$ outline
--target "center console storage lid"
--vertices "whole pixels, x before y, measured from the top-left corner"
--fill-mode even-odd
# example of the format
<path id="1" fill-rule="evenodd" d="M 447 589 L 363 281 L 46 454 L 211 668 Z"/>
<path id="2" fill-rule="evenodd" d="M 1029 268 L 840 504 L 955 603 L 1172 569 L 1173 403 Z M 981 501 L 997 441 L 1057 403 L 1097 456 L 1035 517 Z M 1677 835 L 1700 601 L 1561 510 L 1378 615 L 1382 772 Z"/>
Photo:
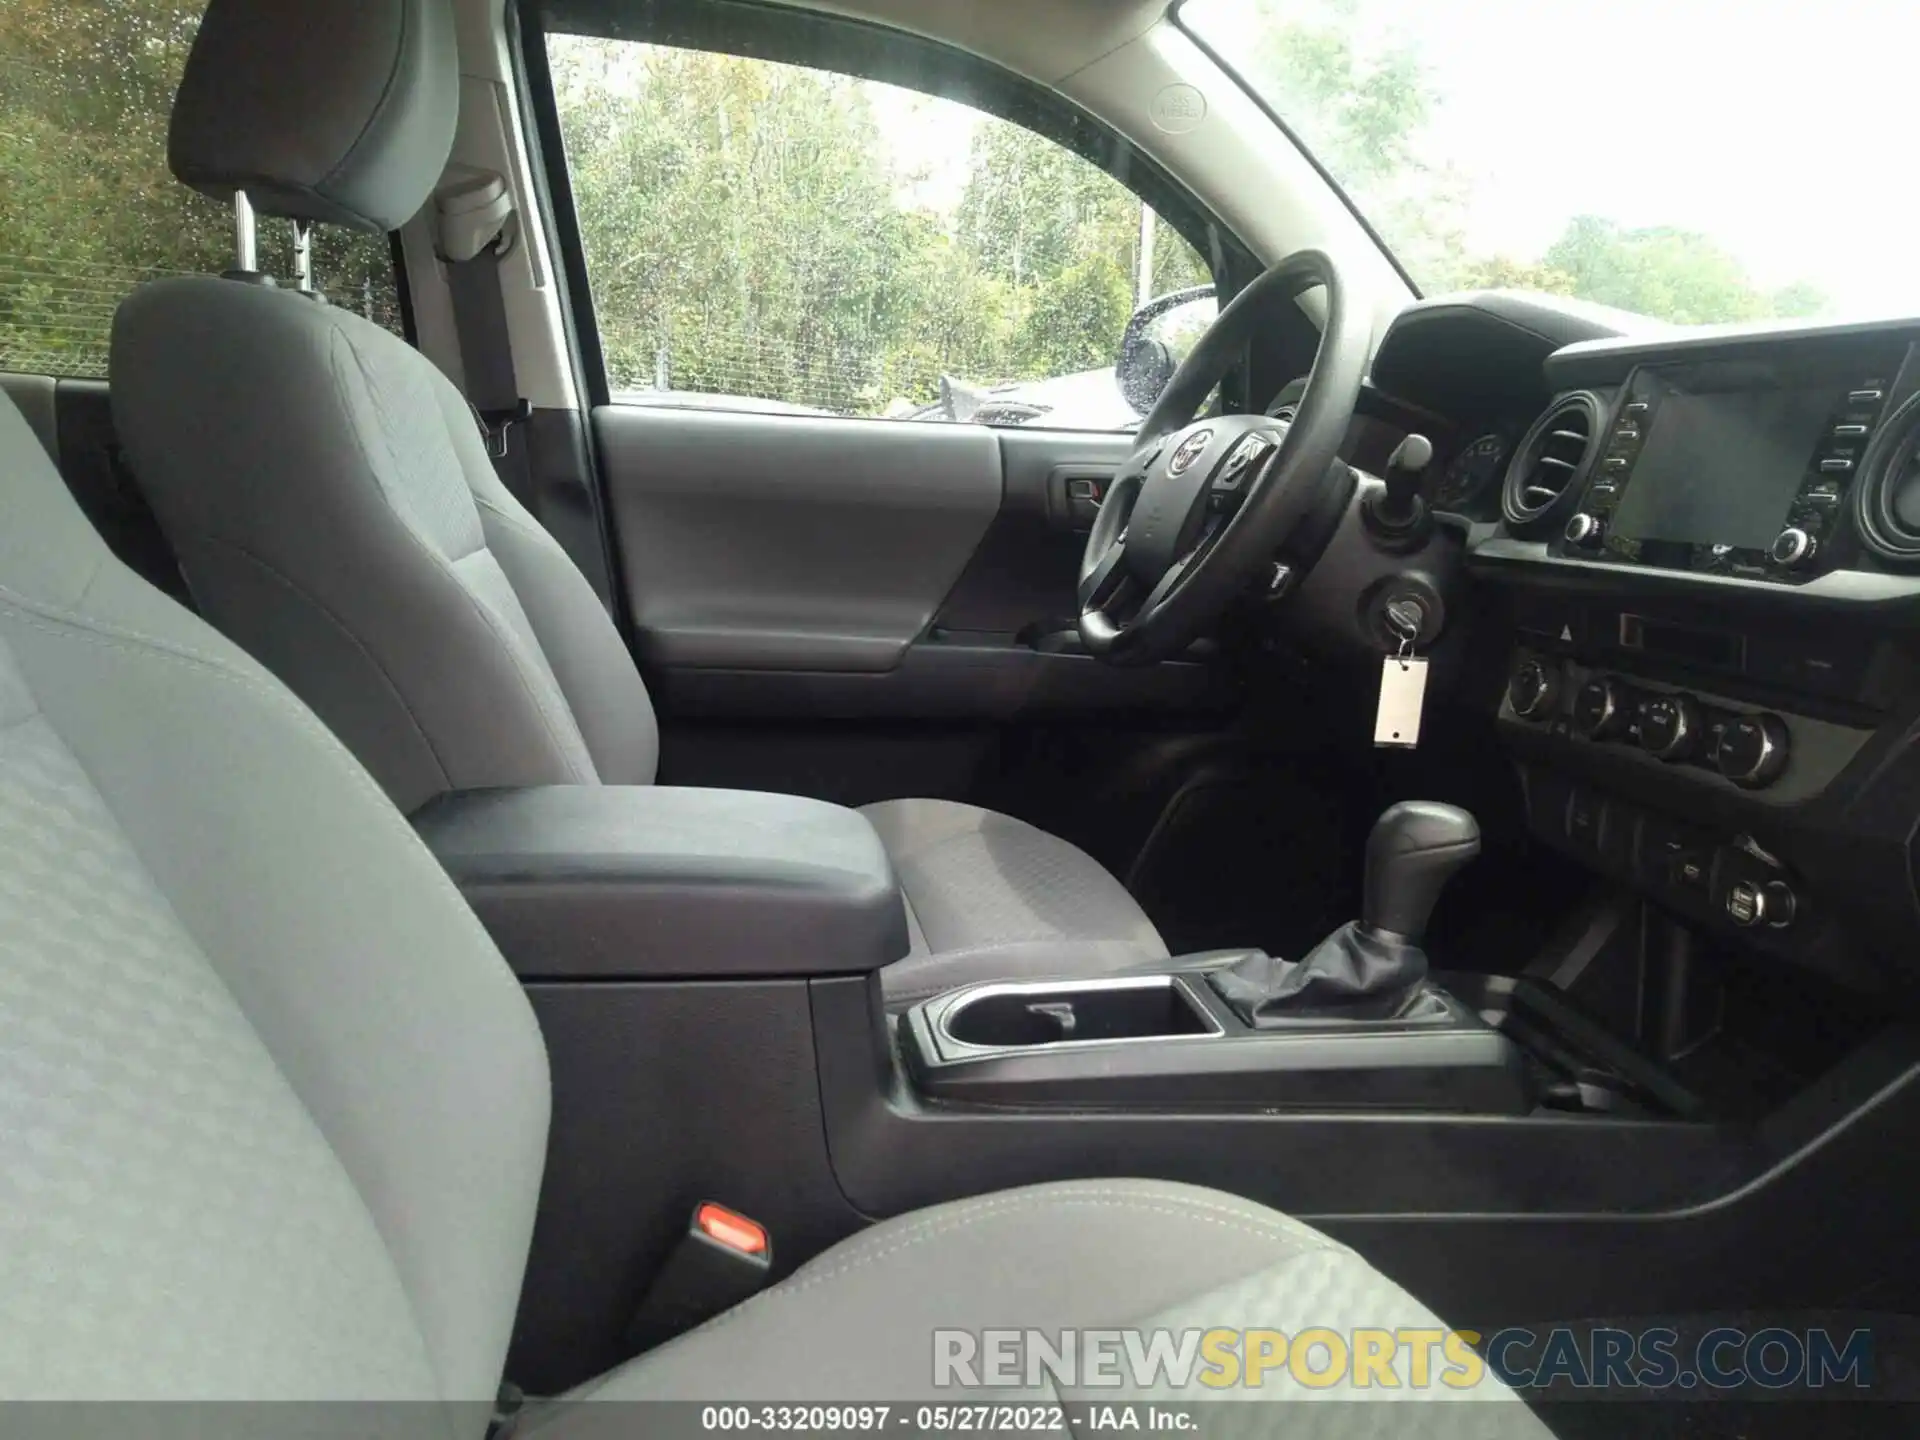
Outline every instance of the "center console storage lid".
<path id="1" fill-rule="evenodd" d="M 868 819 L 852 810 L 825 802 L 771 793 L 662 787 L 556 786 L 455 792 L 435 798 L 412 820 L 523 979 L 796 976 L 871 972 L 909 952 L 905 910 L 889 858 Z"/>

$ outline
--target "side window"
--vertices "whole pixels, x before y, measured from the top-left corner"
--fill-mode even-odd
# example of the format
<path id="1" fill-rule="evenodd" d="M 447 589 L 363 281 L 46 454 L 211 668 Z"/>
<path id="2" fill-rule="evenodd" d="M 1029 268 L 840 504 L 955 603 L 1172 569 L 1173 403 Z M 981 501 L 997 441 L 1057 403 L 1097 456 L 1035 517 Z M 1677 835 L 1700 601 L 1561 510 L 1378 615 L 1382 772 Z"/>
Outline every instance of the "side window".
<path id="1" fill-rule="evenodd" d="M 743 57 L 627 41 L 552 35 L 550 66 L 609 389 L 617 402 L 1104 430 L 1130 429 L 1212 311 L 1209 268 L 1182 237 L 1113 177 L 1050 139 L 964 105 L 873 81 Z"/>
<path id="2" fill-rule="evenodd" d="M 169 109 L 205 0 L 7 0 L 0 7 L 0 221 L 0 370 L 87 377 L 105 376 L 111 319 L 121 297 L 147 279 L 171 273 L 218 272 L 232 264 L 231 212 L 174 181 L 164 159 Z M 402 325 L 388 240 L 331 227 L 315 228 L 314 277 L 329 298 L 399 332 Z M 261 218 L 260 268 L 284 278 L 292 274 L 290 225 Z"/>

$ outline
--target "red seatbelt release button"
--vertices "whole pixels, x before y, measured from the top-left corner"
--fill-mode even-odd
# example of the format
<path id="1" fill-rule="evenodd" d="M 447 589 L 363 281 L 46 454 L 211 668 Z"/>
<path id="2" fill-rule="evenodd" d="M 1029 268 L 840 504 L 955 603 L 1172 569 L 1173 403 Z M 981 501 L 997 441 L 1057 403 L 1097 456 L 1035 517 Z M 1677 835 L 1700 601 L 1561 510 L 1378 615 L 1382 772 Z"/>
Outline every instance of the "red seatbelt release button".
<path id="1" fill-rule="evenodd" d="M 698 1230 L 711 1240 L 727 1248 L 748 1256 L 764 1255 L 771 1249 L 766 1229 L 758 1223 L 723 1206 L 710 1202 L 703 1202 L 695 1210 L 695 1224 Z"/>
<path id="2" fill-rule="evenodd" d="M 654 1277 L 629 1325 L 628 1338 L 636 1351 L 654 1346 L 699 1324 L 749 1297 L 767 1284 L 771 1274 L 772 1244 L 767 1227 L 715 1201 L 696 1204 L 687 1229 Z"/>

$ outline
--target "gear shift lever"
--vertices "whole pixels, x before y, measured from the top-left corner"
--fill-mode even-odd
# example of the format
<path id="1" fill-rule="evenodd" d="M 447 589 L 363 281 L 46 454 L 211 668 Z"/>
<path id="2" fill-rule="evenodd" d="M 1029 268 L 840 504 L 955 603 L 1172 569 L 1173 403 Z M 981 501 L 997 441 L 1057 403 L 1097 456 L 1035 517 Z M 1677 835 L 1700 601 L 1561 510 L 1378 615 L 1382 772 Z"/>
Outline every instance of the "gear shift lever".
<path id="1" fill-rule="evenodd" d="M 1480 852 L 1480 831 L 1472 815 L 1454 806 L 1416 801 L 1393 805 L 1378 819 L 1368 840 L 1361 917 L 1333 932 L 1300 962 L 1290 962 L 1256 953 L 1208 976 L 1215 989 L 1251 1027 L 1268 1028 L 1304 1016 L 1386 1019 L 1401 1014 L 1420 992 L 1428 970 L 1421 943 L 1432 909 L 1448 880 Z"/>
<path id="2" fill-rule="evenodd" d="M 1480 853 L 1480 832 L 1475 818 L 1464 809 L 1434 802 L 1410 801 L 1391 806 L 1376 823 L 1368 839 L 1360 927 L 1419 945 L 1441 891 L 1456 873 Z"/>

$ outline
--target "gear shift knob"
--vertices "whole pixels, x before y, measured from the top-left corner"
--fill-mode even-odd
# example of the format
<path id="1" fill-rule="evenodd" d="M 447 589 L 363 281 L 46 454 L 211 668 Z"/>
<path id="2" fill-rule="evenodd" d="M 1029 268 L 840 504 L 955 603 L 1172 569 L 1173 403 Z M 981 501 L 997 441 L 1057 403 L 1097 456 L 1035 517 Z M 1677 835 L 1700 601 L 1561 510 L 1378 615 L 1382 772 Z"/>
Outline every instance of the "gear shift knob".
<path id="1" fill-rule="evenodd" d="M 1480 851 L 1480 832 L 1475 818 L 1464 809 L 1436 802 L 1410 801 L 1392 805 L 1377 821 L 1368 840 L 1360 927 L 1365 931 L 1392 936 L 1416 945 L 1421 941 L 1434 906 L 1444 886 Z"/>

